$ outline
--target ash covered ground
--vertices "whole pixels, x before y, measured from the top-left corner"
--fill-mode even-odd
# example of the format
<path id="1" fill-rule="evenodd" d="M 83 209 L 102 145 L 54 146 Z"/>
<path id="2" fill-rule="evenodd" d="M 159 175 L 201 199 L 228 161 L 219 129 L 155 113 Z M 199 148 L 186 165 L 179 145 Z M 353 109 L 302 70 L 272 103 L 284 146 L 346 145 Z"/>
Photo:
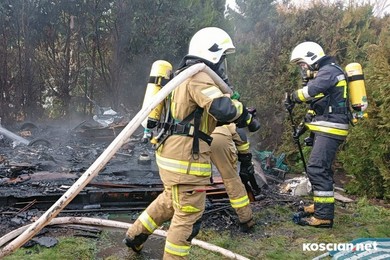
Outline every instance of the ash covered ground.
<path id="1" fill-rule="evenodd" d="M 88 121 L 65 126 L 56 122 L 51 122 L 43 124 L 25 123 L 7 127 L 7 129 L 29 141 L 29 145 L 20 144 L 4 136 L 0 140 L 0 209 L 1 217 L 0 232 L 1 236 L 21 226 L 31 223 L 37 219 L 82 175 L 108 146 L 123 128 L 124 123 L 109 127 L 100 127 L 93 122 Z M 100 172 L 58 216 L 85 216 L 103 218 L 107 218 L 111 212 L 121 212 L 129 215 L 128 221 L 132 222 L 140 211 L 148 205 L 161 191 L 162 187 L 154 157 L 154 152 L 150 144 L 145 144 L 141 142 L 142 129 L 138 129 Z M 203 217 L 203 226 L 216 230 L 228 230 L 234 233 L 238 232 L 237 217 L 229 202 L 220 179 L 216 172 L 213 193 L 218 195 L 209 196 L 205 213 Z M 277 182 L 269 181 L 267 186 L 263 187 L 262 192 L 252 204 L 253 212 L 258 212 L 269 206 L 273 206 L 277 204 L 295 208 L 299 202 L 299 198 L 281 194 Z M 139 161 L 146 156 L 148 160 Z M 257 237 L 265 234 L 258 233 Z"/>

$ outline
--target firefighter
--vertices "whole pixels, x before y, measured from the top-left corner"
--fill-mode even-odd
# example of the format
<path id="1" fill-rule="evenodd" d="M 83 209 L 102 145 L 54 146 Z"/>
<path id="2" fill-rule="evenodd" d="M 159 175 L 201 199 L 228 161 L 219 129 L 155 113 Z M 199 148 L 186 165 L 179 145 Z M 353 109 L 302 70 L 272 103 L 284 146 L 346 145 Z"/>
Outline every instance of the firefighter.
<path id="1" fill-rule="evenodd" d="M 232 206 L 238 215 L 240 232 L 241 231 L 246 233 L 250 231 L 255 224 L 252 214 L 252 210 L 250 206 L 250 201 L 247 192 L 253 196 L 260 193 L 260 189 L 256 183 L 254 176 L 254 169 L 252 161 L 252 155 L 249 150 L 250 144 L 243 128 L 237 128 L 235 123 L 230 124 L 217 127 L 212 134 L 213 141 L 211 147 L 211 158 L 212 162 L 217 168 L 223 180 L 224 185 Z M 240 161 L 240 169 L 239 176 L 237 173 L 237 161 Z"/>
<path id="2" fill-rule="evenodd" d="M 201 224 L 201 217 L 204 211 L 206 194 L 205 187 L 210 184 L 211 171 L 210 146 L 212 140 L 210 135 L 214 130 L 218 122 L 223 123 L 234 122 L 241 127 L 253 124 L 253 118 L 246 108 L 240 101 L 231 99 L 228 95 L 225 95 L 207 73 L 199 72 L 185 81 L 174 90 L 171 95 L 171 115 L 177 124 L 172 132 L 156 150 L 156 159 L 161 179 L 164 185 L 164 190 L 147 208 L 127 231 L 124 241 L 126 245 L 135 251 L 140 252 L 144 243 L 152 232 L 166 221 L 171 220 L 166 240 L 163 259 L 187 259 L 189 254 L 192 239 L 198 234 Z M 206 27 L 195 33 L 190 42 L 188 54 L 184 57 L 175 74 L 177 75 L 189 67 L 200 62 L 204 63 L 219 75 L 223 70 L 225 57 L 236 50 L 230 37 L 224 30 L 214 27 Z"/>
<path id="3" fill-rule="evenodd" d="M 334 212 L 334 203 L 333 176 L 332 165 L 335 159 L 338 148 L 342 142 L 346 139 L 348 133 L 349 121 L 347 101 L 347 82 L 343 71 L 335 62 L 334 58 L 325 55 L 322 47 L 317 43 L 308 41 L 301 43 L 294 48 L 292 52 L 290 62 L 300 66 L 301 72 L 303 80 L 307 80 L 303 87 L 293 92 L 290 97 L 291 103 L 286 105 L 286 109 L 292 109 L 295 103 L 309 103 L 309 108 L 312 112 L 309 120 L 306 118 L 302 128 L 297 130 L 294 134 L 294 139 L 297 140 L 302 133 L 307 129 L 314 133 L 313 147 L 307 165 L 307 174 L 313 189 L 313 196 L 314 204 L 304 207 L 302 214 L 298 213 L 302 218 L 295 219 L 295 223 L 302 225 L 306 225 L 316 227 L 331 228 L 333 226 Z"/>

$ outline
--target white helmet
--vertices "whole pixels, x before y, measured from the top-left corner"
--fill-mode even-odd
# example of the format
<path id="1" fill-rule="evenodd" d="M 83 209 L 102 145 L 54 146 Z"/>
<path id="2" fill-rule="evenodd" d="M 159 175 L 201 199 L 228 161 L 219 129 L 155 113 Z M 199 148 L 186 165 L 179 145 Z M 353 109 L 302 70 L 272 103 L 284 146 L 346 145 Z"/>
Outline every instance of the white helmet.
<path id="1" fill-rule="evenodd" d="M 192 38 L 190 42 L 189 47 L 188 55 L 198 57 L 208 61 L 214 64 L 218 63 L 223 55 L 224 54 L 229 54 L 235 52 L 235 47 L 232 42 L 231 37 L 223 30 L 219 28 L 215 27 L 207 27 L 198 31 Z"/>
<path id="2" fill-rule="evenodd" d="M 321 58 L 325 56 L 325 54 L 321 46 L 318 44 L 314 42 L 308 41 L 309 42 L 305 42 L 301 43 L 294 48 L 291 55 L 290 62 L 297 63 L 303 62 L 308 64 L 310 66 L 314 64 Z"/>

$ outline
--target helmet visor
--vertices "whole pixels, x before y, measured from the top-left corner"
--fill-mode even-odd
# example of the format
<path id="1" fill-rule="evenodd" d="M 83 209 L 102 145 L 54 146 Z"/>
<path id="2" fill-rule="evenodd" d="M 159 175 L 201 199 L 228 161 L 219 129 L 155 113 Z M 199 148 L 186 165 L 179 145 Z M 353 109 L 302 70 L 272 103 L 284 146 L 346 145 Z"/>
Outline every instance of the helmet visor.
<path id="1" fill-rule="evenodd" d="M 220 75 L 221 79 L 223 79 L 226 84 L 230 85 L 229 82 L 228 78 L 227 63 L 226 55 L 224 54 L 223 54 L 220 61 L 215 65 L 215 70 L 214 70 L 219 77 Z"/>

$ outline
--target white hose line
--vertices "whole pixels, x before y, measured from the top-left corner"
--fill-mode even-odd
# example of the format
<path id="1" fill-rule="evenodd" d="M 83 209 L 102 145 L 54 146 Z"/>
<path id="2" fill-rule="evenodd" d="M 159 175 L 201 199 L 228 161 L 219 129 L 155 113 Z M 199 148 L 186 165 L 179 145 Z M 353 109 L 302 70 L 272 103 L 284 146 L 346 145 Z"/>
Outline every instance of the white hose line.
<path id="1" fill-rule="evenodd" d="M 59 217 L 51 220 L 47 225 L 75 224 L 79 224 L 88 225 L 110 227 L 122 229 L 127 230 L 132 224 L 124 222 L 102 219 L 83 217 Z M 228 250 L 220 247 L 197 239 L 193 239 L 191 243 L 192 244 L 209 251 L 215 252 L 220 254 L 231 259 L 246 260 L 250 260 L 245 257 Z M 31 226 L 33 224 L 28 224 L 10 232 L 0 238 L 0 247 L 7 243 L 13 239 L 18 236 Z M 162 237 L 166 237 L 166 231 L 162 230 L 156 230 L 152 233 Z"/>
<path id="2" fill-rule="evenodd" d="M 47 211 L 18 237 L 6 246 L 0 250 L 0 259 L 10 254 L 23 245 L 29 240 L 54 218 L 69 204 L 90 181 L 97 176 L 99 172 L 130 137 L 134 132 L 148 116 L 153 109 L 161 102 L 176 88 L 187 79 L 200 72 L 205 72 L 212 78 L 224 93 L 232 93 L 232 91 L 218 75 L 203 63 L 199 63 L 185 70 L 171 80 L 153 97 L 147 105 L 140 110 L 120 133 L 96 160 L 80 177 Z"/>

